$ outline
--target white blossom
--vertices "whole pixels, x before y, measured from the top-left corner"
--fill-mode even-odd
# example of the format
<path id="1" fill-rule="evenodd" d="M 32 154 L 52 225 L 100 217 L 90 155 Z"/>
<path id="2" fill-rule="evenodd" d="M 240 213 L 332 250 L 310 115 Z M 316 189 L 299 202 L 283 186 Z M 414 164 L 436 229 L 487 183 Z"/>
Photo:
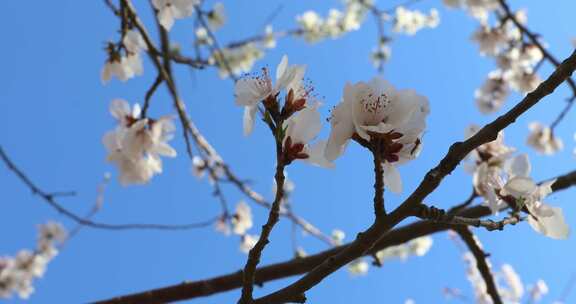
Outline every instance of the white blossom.
<path id="1" fill-rule="evenodd" d="M 264 56 L 263 51 L 254 43 L 246 43 L 239 46 L 229 48 L 225 47 L 214 51 L 209 59 L 210 64 L 215 64 L 218 68 L 220 77 L 223 78 L 229 77 L 231 74 L 238 75 L 249 72 L 256 61 Z"/>
<path id="2" fill-rule="evenodd" d="M 38 240 L 37 247 L 34 251 L 24 249 L 19 251 L 15 257 L 0 257 L 0 298 L 10 298 L 15 293 L 22 299 L 27 299 L 34 291 L 33 280 L 42 277 L 46 270 L 47 264 L 57 255 L 56 243 L 61 243 L 65 240 L 66 233 L 64 229 L 59 223 L 53 222 L 49 222 L 39 226 Z"/>
<path id="3" fill-rule="evenodd" d="M 347 83 L 344 89 L 344 96 L 342 102 L 333 109 L 330 121 L 332 128 L 326 147 L 325 155 L 328 160 L 334 160 L 343 153 L 349 141 L 355 133 L 365 140 L 370 140 L 369 132 L 377 133 L 389 137 L 390 143 L 387 147 L 389 151 L 384 156 L 384 184 L 393 192 L 401 192 L 402 186 L 400 176 L 395 166 L 415 158 L 419 153 L 421 146 L 421 136 L 426 125 L 425 119 L 429 112 L 428 100 L 424 97 L 419 95 L 414 90 L 397 90 L 390 84 L 377 76 L 367 83 L 361 82 L 354 84 Z"/>
<path id="4" fill-rule="evenodd" d="M 488 76 L 488 77 L 480 89 L 476 90 L 475 93 L 476 104 L 481 113 L 486 114 L 492 113 L 498 111 L 506 100 L 509 94 L 509 89 L 507 83 L 503 78 L 499 71 L 492 71 Z"/>
<path id="5" fill-rule="evenodd" d="M 401 6 L 397 7 L 395 12 L 396 16 L 394 20 L 394 26 L 393 31 L 398 32 L 404 33 L 408 35 L 413 35 L 420 30 L 424 28 L 435 28 L 439 23 L 439 18 L 438 11 L 435 9 L 430 10 L 429 15 L 427 15 L 419 11 L 415 10 L 409 10 Z"/>
<path id="6" fill-rule="evenodd" d="M 199 4 L 199 0 L 152 0 L 153 5 L 157 11 L 157 17 L 161 25 L 168 31 L 172 28 L 175 19 L 180 19 L 185 18 L 191 15 L 194 10 L 194 6 Z"/>
<path id="7" fill-rule="evenodd" d="M 309 142 L 316 138 L 322 127 L 320 114 L 318 111 L 319 103 L 315 103 L 307 106 L 288 118 L 284 123 L 283 127 L 286 131 L 285 132 L 284 149 L 290 149 L 299 145 L 303 145 L 301 151 L 295 156 L 317 166 L 328 168 L 333 168 L 334 164 L 326 159 L 324 155 L 325 145 L 326 145 L 325 141 L 319 141 L 314 145 L 309 144 Z"/>
<path id="8" fill-rule="evenodd" d="M 505 75 L 506 78 L 509 82 L 511 88 L 519 92 L 523 93 L 527 93 L 531 92 L 537 88 L 537 87 L 542 81 L 538 75 L 533 72 L 531 68 L 515 68 L 506 72 Z"/>
<path id="9" fill-rule="evenodd" d="M 340 245 L 342 244 L 344 239 L 345 239 L 345 234 L 342 230 L 336 229 L 332 231 L 331 236 L 332 240 L 335 245 Z"/>
<path id="10" fill-rule="evenodd" d="M 530 133 L 526 141 L 527 145 L 533 148 L 538 152 L 542 154 L 548 155 L 552 155 L 558 152 L 563 149 L 563 143 L 561 139 L 553 135 L 551 128 L 542 124 L 538 122 L 533 122 L 529 124 Z"/>
<path id="11" fill-rule="evenodd" d="M 192 158 L 192 172 L 194 176 L 198 178 L 202 178 L 204 176 L 206 169 L 207 164 L 206 163 L 202 158 L 196 155 Z"/>
<path id="12" fill-rule="evenodd" d="M 391 50 L 387 43 L 383 41 L 378 42 L 378 46 L 374 48 L 372 52 L 370 57 L 374 67 L 379 68 L 391 57 Z"/>
<path id="13" fill-rule="evenodd" d="M 126 32 L 126 33 L 123 39 L 123 44 L 124 46 L 127 50 L 128 51 L 132 53 L 138 53 L 143 50 L 147 50 L 148 48 L 146 43 L 139 31 L 135 29 L 131 29 Z"/>
<path id="14" fill-rule="evenodd" d="M 491 298 L 487 292 L 487 287 L 485 282 L 477 267 L 477 262 L 474 256 L 471 252 L 467 252 L 462 256 L 467 265 L 467 278 L 473 288 L 476 303 L 481 304 L 492 304 Z"/>
<path id="15" fill-rule="evenodd" d="M 276 41 L 272 25 L 267 25 L 265 28 L 263 44 L 264 47 L 268 49 L 271 49 L 276 47 Z"/>
<path id="16" fill-rule="evenodd" d="M 207 18 L 208 24 L 212 30 L 216 30 L 220 28 L 224 25 L 226 21 L 226 17 L 225 10 L 223 3 L 219 2 L 215 3 L 213 8 L 209 13 L 208 11 Z"/>
<path id="17" fill-rule="evenodd" d="M 396 258 L 404 260 L 411 256 L 423 256 L 428 253 L 433 243 L 433 239 L 428 236 L 424 236 L 412 240 L 406 243 L 386 248 L 377 252 L 376 255 L 380 263 Z"/>
<path id="18" fill-rule="evenodd" d="M 471 15 L 476 18 L 481 22 L 485 23 L 487 20 L 489 12 L 493 11 L 499 7 L 499 3 L 498 0 L 464 0 L 465 7 L 466 7 Z"/>
<path id="19" fill-rule="evenodd" d="M 521 300 L 524 293 L 524 286 L 519 276 L 511 265 L 507 264 L 503 264 L 501 267 L 500 274 L 502 278 L 506 284 L 507 288 L 500 288 L 499 291 L 503 298 L 514 303 L 520 303 Z"/>
<path id="20" fill-rule="evenodd" d="M 362 4 L 356 0 L 345 0 L 345 7 L 343 11 L 335 9 L 330 9 L 326 18 L 324 18 L 314 11 L 309 10 L 295 18 L 302 31 L 302 35 L 307 42 L 312 43 L 328 38 L 337 38 L 348 32 L 358 30 L 363 22 L 368 11 L 367 7 L 371 4 L 371 1 L 364 0 Z"/>
<path id="21" fill-rule="evenodd" d="M 471 39 L 479 44 L 480 52 L 483 56 L 484 55 L 494 56 L 505 46 L 508 40 L 505 31 L 499 27 L 495 27 L 491 28 L 482 24 L 473 34 Z"/>
<path id="22" fill-rule="evenodd" d="M 566 239 L 569 234 L 569 228 L 565 221 L 562 209 L 558 207 L 553 207 L 541 201 L 552 192 L 552 187 L 556 180 L 548 181 L 538 186 L 531 178 L 524 176 L 514 176 L 505 184 L 502 191 L 502 195 L 509 195 L 516 199 L 517 204 L 521 204 L 521 206 L 525 206 L 529 212 L 528 222 L 534 230 L 544 235 L 554 239 Z"/>
<path id="23" fill-rule="evenodd" d="M 529 289 L 529 295 L 531 300 L 535 302 L 540 301 L 543 296 L 549 293 L 549 289 L 545 281 L 540 279 Z"/>
<path id="24" fill-rule="evenodd" d="M 196 41 L 194 42 L 198 45 L 212 45 L 213 41 L 211 37 L 210 37 L 206 28 L 201 26 L 196 28 L 195 33 Z"/>
<path id="25" fill-rule="evenodd" d="M 364 259 L 360 258 L 355 260 L 354 260 L 348 264 L 348 270 L 353 276 L 357 276 L 366 275 L 369 269 L 369 264 Z"/>
<path id="26" fill-rule="evenodd" d="M 134 63 L 134 58 L 130 62 L 127 57 L 123 56 L 122 57 L 116 56 L 111 56 L 106 62 L 101 72 L 101 80 L 103 84 L 108 83 L 113 76 L 122 81 L 126 81 L 131 78 L 135 76 L 135 73 L 132 66 Z"/>
<path id="27" fill-rule="evenodd" d="M 129 104 L 124 100 L 120 99 L 116 99 L 111 102 L 110 110 L 111 114 L 116 118 L 119 124 L 115 129 L 106 133 L 103 138 L 103 143 L 108 151 L 108 160 L 116 164 L 120 172 L 120 181 L 123 185 L 136 184 L 142 184 L 148 182 L 154 175 L 162 172 L 162 165 L 161 156 L 176 157 L 176 151 L 166 143 L 172 139 L 175 128 L 171 117 L 163 117 L 157 120 L 153 120 L 146 118 L 140 118 L 140 109 L 136 104 L 131 111 Z"/>
<path id="28" fill-rule="evenodd" d="M 257 235 L 244 234 L 241 238 L 240 250 L 246 254 L 254 247 L 260 237 Z"/>
<path id="29" fill-rule="evenodd" d="M 236 211 L 234 215 L 231 220 L 233 233 L 240 235 L 244 235 L 253 225 L 251 209 L 244 201 L 240 201 L 236 207 Z"/>
<path id="30" fill-rule="evenodd" d="M 291 88 L 300 83 L 304 75 L 306 67 L 303 65 L 288 65 L 288 57 L 284 55 L 276 70 L 276 83 L 273 85 L 267 68 L 263 68 L 262 75 L 251 77 L 245 77 L 238 80 L 235 85 L 235 92 L 236 104 L 244 107 L 244 117 L 243 121 L 244 131 L 244 135 L 248 135 L 252 132 L 254 121 L 259 103 L 270 96 L 274 97 L 280 91 L 287 88 Z"/>
<path id="31" fill-rule="evenodd" d="M 228 219 L 226 216 L 222 216 L 220 217 L 219 217 L 215 224 L 215 230 L 227 236 L 231 233 L 231 229 L 229 223 L 228 224 Z"/>

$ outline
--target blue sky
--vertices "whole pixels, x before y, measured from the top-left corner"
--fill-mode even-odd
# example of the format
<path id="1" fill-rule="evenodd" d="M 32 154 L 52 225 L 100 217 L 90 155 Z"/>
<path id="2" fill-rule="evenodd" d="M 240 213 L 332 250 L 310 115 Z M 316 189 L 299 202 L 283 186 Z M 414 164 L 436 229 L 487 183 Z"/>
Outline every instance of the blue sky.
<path id="1" fill-rule="evenodd" d="M 118 22 L 101 1 L 36 1 L 24 9 L 18 1 L 7 1 L 0 12 L 0 25 L 5 43 L 1 51 L 0 98 L 0 143 L 13 160 L 41 187 L 48 191 L 76 190 L 78 196 L 59 199 L 63 205 L 81 214 L 93 205 L 97 186 L 106 172 L 112 172 L 114 178 L 106 190 L 104 208 L 95 219 L 105 223 L 185 223 L 205 220 L 219 213 L 219 205 L 211 195 L 211 185 L 192 176 L 181 137 L 172 141 L 181 156 L 164 161 L 165 172 L 146 186 L 122 187 L 117 181 L 115 168 L 106 162 L 101 136 L 115 125 L 108 112 L 109 101 L 116 97 L 139 103 L 155 76 L 151 63 L 145 62 L 145 75 L 123 83 L 113 80 L 107 87 L 100 84 L 99 73 L 105 59 L 104 42 L 117 37 Z M 86 228 L 68 244 L 50 265 L 44 278 L 36 281 L 31 303 L 78 303 L 236 271 L 243 267 L 246 257 L 238 249 L 238 238 L 222 236 L 211 228 L 176 232 L 148 231 L 109 231 Z M 417 185 L 426 171 L 437 163 L 452 142 L 461 140 L 469 123 L 485 124 L 496 116 L 482 116 L 474 106 L 473 93 L 493 67 L 492 61 L 480 56 L 469 38 L 477 23 L 462 11 L 445 10 L 439 0 L 426 0 L 415 6 L 420 9 L 439 8 L 441 21 L 437 29 L 420 31 L 415 37 L 394 36 L 392 60 L 385 66 L 384 77 L 399 88 L 412 88 L 429 98 L 432 110 L 420 158 L 400 168 L 405 186 L 403 195 L 385 194 L 388 208 L 396 207 Z M 434 244 L 428 255 L 401 262 L 392 261 L 362 277 L 353 278 L 342 269 L 307 294 L 310 303 L 402 303 L 408 297 L 419 303 L 444 303 L 441 290 L 445 287 L 459 288 L 471 296 L 460 251 L 445 233 L 434 235 Z M 250 179 L 255 189 L 270 198 L 274 163 L 273 144 L 266 127 L 258 122 L 251 137 L 241 136 L 242 109 L 233 103 L 233 81 L 219 79 L 216 70 L 192 71 L 185 67 L 176 68 L 177 83 L 193 120 L 239 176 Z M 349 239 L 372 222 L 372 173 L 370 155 L 353 144 L 332 171 L 297 163 L 288 169 L 289 176 L 297 185 L 292 199 L 296 212 L 326 232 L 336 228 L 346 231 Z M 376 30 L 370 18 L 361 30 L 337 39 L 310 45 L 299 39 L 285 38 L 256 65 L 275 67 L 284 53 L 292 63 L 307 64 L 307 75 L 324 101 L 323 118 L 340 99 L 344 82 L 368 80 L 377 74 L 367 57 L 376 42 Z M 564 241 L 550 240 L 534 232 L 525 223 L 500 232 L 477 231 L 495 266 L 510 262 L 526 283 L 542 278 L 551 286 L 546 303 L 557 298 L 575 270 L 572 261 L 576 247 L 574 236 Z M 1 204 L 0 223 L 0 255 L 13 255 L 21 248 L 33 248 L 38 224 L 54 218 L 73 228 L 73 224 L 35 196 L 9 171 L 0 165 Z M 552 122 L 570 93 L 564 86 L 507 129 L 505 141 L 530 155 L 536 180 L 548 178 L 575 169 L 576 159 L 572 156 L 575 112 L 570 113 L 557 130 L 567 147 L 555 157 L 538 156 L 525 145 L 529 121 Z M 273 23 L 277 29 L 294 27 L 294 16 L 310 8 L 324 15 L 330 7 L 340 7 L 339 1 L 224 1 L 229 16 L 227 25 L 216 34 L 222 43 L 260 33 L 268 16 L 282 4 L 282 9 Z M 529 26 L 544 36 L 551 52 L 562 59 L 571 52 L 570 38 L 576 37 L 575 3 L 530 0 L 521 3 L 528 10 Z M 458 167 L 426 201 L 445 208 L 466 199 L 471 188 L 471 177 Z M 290 224 L 284 220 L 279 223 L 263 256 L 262 265 L 291 258 Z M 569 223 L 576 226 L 575 190 L 551 195 L 549 203 L 563 207 Z M 150 115 L 157 116 L 174 113 L 169 96 L 163 87 L 153 99 Z M 172 38 L 189 50 L 193 20 L 176 21 Z M 238 290 L 194 301 L 198 303 L 234 303 L 239 294 Z M 312 254 L 327 247 L 313 238 L 299 235 L 298 243 Z M 260 224 L 265 221 L 266 211 L 254 205 L 255 227 L 250 232 L 258 235 Z M 293 278 L 267 284 L 255 293 L 259 296 L 292 282 Z M 243 198 L 233 186 L 223 186 L 230 206 Z M 144 20 L 151 26 L 151 11 L 146 5 L 138 6 Z M 513 94 L 502 110 L 508 109 L 522 97 Z M 542 68 L 541 76 L 550 74 L 550 65 Z M 330 128 L 325 123 L 321 137 L 326 137 Z"/>

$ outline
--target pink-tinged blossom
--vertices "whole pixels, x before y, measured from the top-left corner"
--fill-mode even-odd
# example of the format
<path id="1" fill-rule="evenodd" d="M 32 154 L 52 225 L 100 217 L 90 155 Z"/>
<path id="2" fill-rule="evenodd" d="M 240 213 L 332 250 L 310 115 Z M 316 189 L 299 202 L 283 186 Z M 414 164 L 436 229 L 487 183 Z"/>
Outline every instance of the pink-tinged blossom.
<path id="1" fill-rule="evenodd" d="M 303 78 L 306 67 L 303 65 L 288 65 L 288 57 L 284 55 L 276 70 L 276 83 L 273 85 L 267 68 L 263 68 L 262 75 L 250 77 L 245 77 L 238 80 L 235 85 L 235 90 L 236 104 L 244 107 L 244 112 L 243 125 L 244 135 L 249 135 L 252 131 L 259 103 L 269 97 L 274 97 L 282 90 L 297 89 Z"/>
<path id="2" fill-rule="evenodd" d="M 377 77 L 368 82 L 361 82 L 354 84 L 347 83 L 344 89 L 343 100 L 333 109 L 330 121 L 332 127 L 325 151 L 326 159 L 332 161 L 342 155 L 350 139 L 356 134 L 363 139 L 369 141 L 371 137 L 370 133 L 376 133 L 390 138 L 389 151 L 385 154 L 384 167 L 384 178 L 385 186 L 395 193 L 401 192 L 402 186 L 400 175 L 395 166 L 413 159 L 419 154 L 421 147 L 421 137 L 426 125 L 425 119 L 429 112 L 428 99 L 411 90 L 396 90 L 393 86 L 383 79 Z"/>
<path id="3" fill-rule="evenodd" d="M 140 117 L 140 108 L 136 104 L 131 111 L 129 104 L 125 100 L 117 99 L 112 101 L 110 108 L 111 115 L 116 118 L 118 122 L 118 126 L 113 130 L 106 133 L 103 138 L 103 143 L 108 151 L 108 155 L 107 159 L 117 165 L 120 172 L 120 181 L 123 185 L 147 183 L 153 176 L 162 172 L 162 163 L 161 156 L 172 157 L 176 157 L 176 152 L 167 142 L 173 138 L 173 133 L 175 129 L 171 117 L 163 117 L 157 120 Z"/>

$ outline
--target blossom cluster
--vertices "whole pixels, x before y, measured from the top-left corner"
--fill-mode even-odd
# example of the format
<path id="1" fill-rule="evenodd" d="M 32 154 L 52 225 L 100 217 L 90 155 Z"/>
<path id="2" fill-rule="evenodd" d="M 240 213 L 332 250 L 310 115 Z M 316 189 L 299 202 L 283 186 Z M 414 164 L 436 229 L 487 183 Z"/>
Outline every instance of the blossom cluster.
<path id="1" fill-rule="evenodd" d="M 422 29 L 427 28 L 434 28 L 438 26 L 439 22 L 439 15 L 437 9 L 431 9 L 428 15 L 425 14 L 417 10 L 409 10 L 401 6 L 396 8 L 395 14 L 393 31 L 407 34 L 408 35 L 413 35 Z"/>
<path id="2" fill-rule="evenodd" d="M 323 167 L 333 167 L 333 161 L 343 154 L 350 139 L 357 138 L 364 141 L 379 141 L 378 155 L 382 160 L 384 171 L 384 183 L 392 192 L 401 192 L 402 186 L 400 176 L 395 166 L 416 158 L 421 150 L 422 136 L 426 126 L 425 120 L 429 112 L 429 104 L 427 99 L 412 90 L 398 90 L 388 82 L 378 77 L 366 82 L 345 85 L 342 101 L 333 109 L 329 119 L 332 129 L 327 141 L 321 140 L 313 144 L 309 144 L 321 131 L 321 120 L 318 110 L 319 104 L 310 93 L 312 90 L 303 85 L 305 67 L 300 65 L 289 66 L 285 55 L 276 70 L 276 83 L 273 84 L 268 69 L 264 68 L 261 75 L 245 77 L 238 81 L 235 88 L 236 104 L 244 107 L 244 134 L 249 135 L 252 131 L 257 112 L 267 113 L 275 110 L 269 106 L 275 104 L 278 94 L 282 91 L 286 91 L 286 101 L 281 113 L 288 117 L 283 121 L 284 139 L 284 149 L 291 152 L 293 159 L 301 159 Z"/>
<path id="3" fill-rule="evenodd" d="M 406 243 L 390 247 L 376 252 L 375 257 L 380 264 L 390 260 L 397 259 L 404 261 L 411 256 L 425 256 L 431 248 L 433 243 L 433 239 L 427 235 L 422 237 L 416 238 Z M 367 273 L 369 269 L 369 263 L 362 257 L 351 262 L 348 266 L 348 271 L 354 275 L 363 275 Z"/>
<path id="4" fill-rule="evenodd" d="M 247 233 L 253 225 L 252 215 L 250 206 L 242 200 L 236 206 L 235 213 L 230 216 L 227 213 L 220 217 L 215 226 L 216 230 L 226 235 L 230 235 L 231 232 L 236 235 L 240 236 L 241 243 L 240 244 L 240 250 L 245 253 L 248 253 L 249 251 L 255 244 L 260 236 Z"/>
<path id="5" fill-rule="evenodd" d="M 525 300 L 531 303 L 538 303 L 549 291 L 545 281 L 540 279 L 534 285 L 524 285 L 520 277 L 511 265 L 507 264 L 503 264 L 498 271 L 494 271 L 495 283 L 502 300 L 506 303 L 521 303 Z M 483 304 L 489 304 L 493 303 L 491 298 L 487 291 L 487 287 L 484 279 L 478 269 L 476 260 L 471 252 L 467 252 L 462 256 L 467 265 L 467 278 L 473 288 L 476 303 Z"/>
<path id="6" fill-rule="evenodd" d="M 330 9 L 327 17 L 323 18 L 316 12 L 309 10 L 296 17 L 296 19 L 302 31 L 302 35 L 307 42 L 317 42 L 324 39 L 329 38 L 335 39 L 348 32 L 358 30 L 363 22 L 368 11 L 370 5 L 372 5 L 372 1 L 348 0 L 344 2 L 345 6 L 343 11 L 336 9 Z"/>
<path id="7" fill-rule="evenodd" d="M 39 233 L 35 251 L 25 250 L 20 250 L 15 257 L 0 257 L 0 298 L 11 298 L 15 292 L 21 299 L 27 299 L 34 291 L 33 280 L 41 277 L 44 275 L 47 265 L 58 253 L 56 245 L 63 243 L 66 238 L 66 232 L 60 224 L 55 222 L 49 222 L 39 226 Z"/>
<path id="8" fill-rule="evenodd" d="M 533 91 L 541 81 L 535 71 L 537 65 L 544 57 L 538 45 L 524 41 L 521 31 L 509 18 L 498 18 L 491 24 L 489 16 L 491 12 L 503 17 L 499 2 L 495 0 L 445 0 L 444 2 L 447 6 L 465 8 L 479 21 L 479 26 L 472 36 L 472 40 L 478 44 L 480 53 L 485 56 L 493 57 L 497 65 L 497 69 L 489 73 L 487 78 L 483 85 L 475 92 L 476 104 L 481 112 L 486 114 L 498 111 L 506 100 L 511 89 L 523 93 L 527 93 Z M 526 23 L 527 17 L 525 11 L 518 11 L 514 17 L 519 23 Z"/>
<path id="9" fill-rule="evenodd" d="M 136 76 L 139 76 L 143 74 L 143 65 L 140 53 L 142 50 L 146 51 L 148 48 L 141 34 L 135 29 L 130 29 L 123 34 L 122 42 L 117 44 L 109 42 L 107 48 L 108 58 L 105 63 L 101 73 L 101 79 L 104 84 L 108 83 L 113 76 L 122 81 L 125 81 Z"/>
<path id="10" fill-rule="evenodd" d="M 522 211 L 528 213 L 528 222 L 534 230 L 548 237 L 558 239 L 566 239 L 569 234 L 569 228 L 564 219 L 562 209 L 558 207 L 553 207 L 543 202 L 544 198 L 551 193 L 554 180 L 538 184 L 530 177 L 531 165 L 526 154 L 514 155 L 515 149 L 505 145 L 503 132 L 500 132 L 496 140 L 483 145 L 471 152 L 469 156 L 472 162 L 468 164 L 467 169 L 473 173 L 473 182 L 476 193 L 484 198 L 486 203 L 495 215 L 505 207 L 511 207 L 515 213 Z M 472 136 L 477 131 L 477 127 L 472 126 L 468 131 L 468 136 Z"/>
<path id="11" fill-rule="evenodd" d="M 102 140 L 108 152 L 107 159 L 115 164 L 120 171 L 119 180 L 124 185 L 147 183 L 153 176 L 162 172 L 162 162 L 160 156 L 175 157 L 177 153 L 167 142 L 173 138 L 175 128 L 171 116 L 165 116 L 156 120 L 151 118 L 141 117 L 140 105 L 136 104 L 131 109 L 129 103 L 122 99 L 116 99 L 111 102 L 110 113 L 116 119 L 118 124 L 116 128 L 106 133 Z"/>

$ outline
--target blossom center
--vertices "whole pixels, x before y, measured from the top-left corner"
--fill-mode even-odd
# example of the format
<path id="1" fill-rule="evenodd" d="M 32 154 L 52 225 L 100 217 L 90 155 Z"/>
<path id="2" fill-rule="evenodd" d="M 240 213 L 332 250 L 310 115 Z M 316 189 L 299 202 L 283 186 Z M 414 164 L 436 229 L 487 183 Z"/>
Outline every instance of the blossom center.
<path id="1" fill-rule="evenodd" d="M 391 101 L 389 97 L 385 93 L 376 94 L 370 90 L 361 93 L 359 100 L 361 106 L 362 114 L 361 120 L 364 124 L 369 125 L 376 125 L 383 121 L 386 115 L 386 108 L 390 105 Z"/>

